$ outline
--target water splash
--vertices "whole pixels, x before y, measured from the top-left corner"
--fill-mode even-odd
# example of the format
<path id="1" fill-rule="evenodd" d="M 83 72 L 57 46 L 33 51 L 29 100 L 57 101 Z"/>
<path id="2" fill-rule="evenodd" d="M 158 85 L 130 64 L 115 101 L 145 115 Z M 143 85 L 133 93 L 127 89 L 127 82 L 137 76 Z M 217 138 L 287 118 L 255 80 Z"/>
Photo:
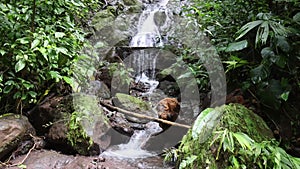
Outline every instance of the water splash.
<path id="1" fill-rule="evenodd" d="M 148 122 L 146 125 L 146 129 L 144 130 L 136 130 L 132 136 L 127 144 L 121 144 L 111 148 L 103 153 L 102 155 L 107 156 L 112 156 L 122 158 L 142 158 L 149 157 L 157 155 L 156 153 L 147 151 L 147 150 L 142 149 L 146 144 L 153 134 L 155 134 L 161 132 L 162 130 L 157 122 Z"/>

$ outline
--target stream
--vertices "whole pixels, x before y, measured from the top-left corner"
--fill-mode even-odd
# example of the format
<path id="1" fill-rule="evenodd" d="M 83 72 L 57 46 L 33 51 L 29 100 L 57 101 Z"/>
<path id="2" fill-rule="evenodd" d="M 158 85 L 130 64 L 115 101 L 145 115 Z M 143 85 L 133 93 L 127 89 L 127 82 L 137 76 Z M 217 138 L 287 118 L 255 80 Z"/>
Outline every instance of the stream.
<path id="1" fill-rule="evenodd" d="M 141 14 L 139 18 L 137 29 L 137 34 L 131 39 L 129 47 L 133 49 L 136 48 L 139 50 L 133 50 L 132 59 L 130 63 L 136 73 L 135 78 L 135 83 L 141 83 L 148 90 L 142 94 L 145 95 L 150 95 L 157 87 L 159 83 L 155 78 L 155 71 L 157 62 L 158 52 L 157 48 L 162 47 L 163 45 L 163 41 L 159 31 L 154 21 L 154 16 L 157 11 L 165 10 L 168 0 L 162 0 L 152 4 L 145 4 L 145 8 Z M 100 156 L 107 156 L 121 158 L 128 158 L 132 159 L 149 157 L 158 155 L 157 153 L 148 151 L 143 148 L 149 140 L 153 134 L 160 133 L 162 129 L 157 122 L 148 122 L 144 130 L 135 130 L 128 143 L 124 144 L 116 145 L 111 147 Z"/>

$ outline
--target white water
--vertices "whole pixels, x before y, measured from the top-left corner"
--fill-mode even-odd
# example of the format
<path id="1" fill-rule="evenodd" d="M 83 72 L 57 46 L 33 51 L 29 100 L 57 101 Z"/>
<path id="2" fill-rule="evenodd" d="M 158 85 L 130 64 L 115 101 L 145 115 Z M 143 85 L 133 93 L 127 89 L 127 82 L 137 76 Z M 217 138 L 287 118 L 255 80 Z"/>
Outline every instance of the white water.
<path id="1" fill-rule="evenodd" d="M 159 51 L 152 48 L 164 46 L 163 45 L 162 39 L 157 26 L 154 21 L 154 17 L 155 13 L 161 9 L 165 9 L 167 4 L 169 0 L 162 0 L 155 4 L 148 4 L 139 19 L 138 32 L 132 39 L 130 43 L 130 47 L 146 48 L 144 49 L 133 50 L 133 54 L 134 58 L 131 62 L 134 66 L 137 73 L 135 81 L 137 83 L 142 83 L 149 89 L 146 94 L 151 93 L 158 86 L 159 82 L 155 80 L 155 76 L 156 62 L 158 55 Z M 144 150 L 143 148 L 154 133 L 155 134 L 161 132 L 162 130 L 157 122 L 147 122 L 145 130 L 135 130 L 128 143 L 119 145 L 112 147 L 103 153 L 103 155 L 118 157 L 123 158 L 142 158 L 152 156 L 157 154 Z"/>
<path id="2" fill-rule="evenodd" d="M 157 122 L 148 122 L 146 125 L 146 129 L 144 130 L 136 130 L 132 136 L 127 144 L 121 144 L 111 148 L 103 153 L 102 155 L 111 156 L 122 158 L 143 158 L 152 156 L 156 155 L 155 153 L 147 151 L 143 149 L 142 149 L 153 134 L 157 133 L 162 131 L 162 130 Z"/>

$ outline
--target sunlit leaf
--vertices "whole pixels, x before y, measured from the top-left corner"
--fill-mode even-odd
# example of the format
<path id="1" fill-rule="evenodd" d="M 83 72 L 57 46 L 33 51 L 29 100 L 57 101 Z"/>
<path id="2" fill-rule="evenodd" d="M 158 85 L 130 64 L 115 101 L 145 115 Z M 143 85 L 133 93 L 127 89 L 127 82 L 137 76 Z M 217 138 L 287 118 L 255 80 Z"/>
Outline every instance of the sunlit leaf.
<path id="1" fill-rule="evenodd" d="M 258 20 L 256 21 L 250 22 L 243 26 L 243 27 L 236 33 L 240 35 L 235 39 L 237 40 L 244 36 L 245 35 L 254 28 L 259 25 L 263 22 L 262 20 Z"/>
<path id="2" fill-rule="evenodd" d="M 55 38 L 60 38 L 65 36 L 65 33 L 61 32 L 55 32 Z"/>
<path id="3" fill-rule="evenodd" d="M 18 72 L 22 70 L 23 69 L 25 69 L 23 68 L 27 65 L 26 64 L 24 60 L 20 60 L 16 63 L 15 68 L 15 72 Z"/>
<path id="4" fill-rule="evenodd" d="M 245 133 L 237 132 L 238 133 L 233 133 L 233 135 L 244 149 L 248 148 L 250 150 L 252 149 L 252 145 L 254 142 L 254 140 L 253 140 L 247 135 Z"/>
<path id="5" fill-rule="evenodd" d="M 285 91 L 287 92 L 282 93 L 280 97 L 282 98 L 280 99 L 284 99 L 282 100 L 287 101 L 289 96 L 290 91 Z"/>
<path id="6" fill-rule="evenodd" d="M 243 49 L 247 48 L 248 44 L 248 41 L 246 40 L 242 40 L 242 41 L 231 43 L 229 44 L 225 51 L 228 52 L 239 51 Z"/>
<path id="7" fill-rule="evenodd" d="M 6 52 L 7 51 L 5 51 L 1 49 L 0 48 L 0 53 L 3 57 L 4 55 Z"/>
<path id="8" fill-rule="evenodd" d="M 36 47 L 40 44 L 40 40 L 39 39 L 35 39 L 31 44 L 31 49 L 32 49 Z"/>
<path id="9" fill-rule="evenodd" d="M 262 44 L 266 44 L 267 38 L 268 40 L 269 32 L 269 28 L 268 21 L 264 21 L 259 27 L 257 31 L 256 36 L 255 44 L 257 45 L 261 43 Z"/>

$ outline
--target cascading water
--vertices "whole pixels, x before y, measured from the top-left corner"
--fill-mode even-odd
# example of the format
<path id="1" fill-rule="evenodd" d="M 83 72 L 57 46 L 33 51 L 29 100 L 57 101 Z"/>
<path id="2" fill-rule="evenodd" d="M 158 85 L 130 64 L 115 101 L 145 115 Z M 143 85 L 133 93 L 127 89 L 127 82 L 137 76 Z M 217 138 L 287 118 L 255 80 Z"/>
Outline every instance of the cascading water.
<path id="1" fill-rule="evenodd" d="M 138 32 L 132 39 L 129 46 L 133 49 L 133 60 L 131 60 L 131 67 L 133 67 L 137 73 L 135 80 L 136 83 L 142 83 L 149 89 L 145 94 L 150 93 L 158 86 L 159 82 L 155 80 L 155 76 L 156 62 L 158 56 L 159 50 L 154 48 L 163 47 L 163 42 L 157 26 L 154 21 L 154 16 L 156 12 L 160 10 L 165 9 L 168 2 L 168 0 L 162 0 L 155 4 L 147 4 L 145 9 L 141 15 L 139 19 Z M 102 154 L 112 156 L 124 158 L 141 158 L 156 155 L 147 151 L 142 149 L 142 148 L 152 135 L 161 132 L 162 130 L 157 122 L 147 122 L 145 130 L 136 130 L 132 136 L 127 144 L 123 144 L 113 147 Z"/>
<path id="2" fill-rule="evenodd" d="M 155 75 L 156 63 L 159 52 L 159 50 L 153 48 L 162 47 L 163 45 L 163 41 L 158 28 L 155 22 L 155 13 L 164 9 L 165 11 L 168 0 L 161 0 L 160 2 L 153 4 L 147 4 L 145 9 L 141 15 L 139 19 L 138 32 L 132 39 L 130 43 L 130 47 L 139 49 L 133 51 L 133 61 L 131 61 L 136 70 L 137 74 L 135 81 L 137 83 L 141 83 L 145 85 L 148 90 L 147 94 L 151 93 L 158 86 L 159 82 L 155 80 Z"/>
<path id="3" fill-rule="evenodd" d="M 121 144 L 114 147 L 103 153 L 103 155 L 119 157 L 120 158 L 142 158 L 149 157 L 157 154 L 153 153 L 152 153 L 142 149 L 142 148 L 154 133 L 157 133 L 162 131 L 162 129 L 160 128 L 158 123 L 154 122 L 147 122 L 145 130 L 136 130 L 132 136 L 131 137 L 128 143 L 124 144 Z"/>

